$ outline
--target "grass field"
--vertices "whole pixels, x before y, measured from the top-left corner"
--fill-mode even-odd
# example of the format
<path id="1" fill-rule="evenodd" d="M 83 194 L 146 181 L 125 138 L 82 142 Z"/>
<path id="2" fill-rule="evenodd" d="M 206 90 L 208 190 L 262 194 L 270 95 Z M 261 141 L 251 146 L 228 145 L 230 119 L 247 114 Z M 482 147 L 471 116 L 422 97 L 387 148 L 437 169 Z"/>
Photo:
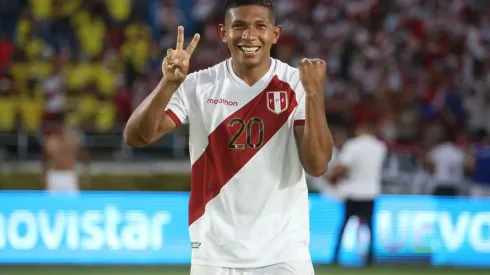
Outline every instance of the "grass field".
<path id="1" fill-rule="evenodd" d="M 0 266 L 0 275 L 189 275 L 189 267 L 148 266 L 141 267 L 129 266 Z M 316 266 L 316 275 L 414 275 L 479 275 L 490 274 L 490 270 L 459 269 L 451 268 L 437 268 L 403 265 L 398 267 L 392 266 L 383 266 L 358 269 L 352 268 L 345 268 L 329 266 Z M 213 275 L 211 274 L 202 274 L 205 275 Z"/>

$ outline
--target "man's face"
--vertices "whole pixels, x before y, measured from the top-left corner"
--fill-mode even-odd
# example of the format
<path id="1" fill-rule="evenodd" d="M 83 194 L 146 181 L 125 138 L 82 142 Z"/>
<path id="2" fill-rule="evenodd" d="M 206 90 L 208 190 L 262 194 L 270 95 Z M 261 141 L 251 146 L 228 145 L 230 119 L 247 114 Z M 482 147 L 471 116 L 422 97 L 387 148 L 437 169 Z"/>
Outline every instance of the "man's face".
<path id="1" fill-rule="evenodd" d="M 257 5 L 247 5 L 233 8 L 229 10 L 225 20 L 225 24 L 221 26 L 220 32 L 223 42 L 227 44 L 230 50 L 232 58 L 241 65 L 248 67 L 253 67 L 258 65 L 262 62 L 268 62 L 272 45 L 276 43 L 280 35 L 281 30 L 281 26 L 275 26 L 273 20 L 273 16 L 268 8 Z"/>

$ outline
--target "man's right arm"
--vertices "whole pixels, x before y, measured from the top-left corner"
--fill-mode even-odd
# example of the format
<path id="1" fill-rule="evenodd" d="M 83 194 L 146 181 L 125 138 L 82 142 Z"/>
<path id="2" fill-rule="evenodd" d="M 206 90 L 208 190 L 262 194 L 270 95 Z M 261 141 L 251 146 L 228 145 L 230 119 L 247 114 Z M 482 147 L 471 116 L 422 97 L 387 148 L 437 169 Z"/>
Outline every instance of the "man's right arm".
<path id="1" fill-rule="evenodd" d="M 154 142 L 177 127 L 176 122 L 164 111 L 169 103 L 172 96 L 182 84 L 186 78 L 189 71 L 189 60 L 197 45 L 200 38 L 199 34 L 195 34 L 187 49 L 183 50 L 184 36 L 184 28 L 179 25 L 178 30 L 176 49 L 168 49 L 167 54 L 162 63 L 163 78 L 151 94 L 138 106 L 129 119 L 124 132 L 124 139 L 127 144 L 134 147 L 144 147 Z"/>
<path id="2" fill-rule="evenodd" d="M 170 133 L 177 126 L 173 120 L 169 117 L 165 111 L 165 109 L 174 93 L 178 89 L 179 84 L 166 81 L 164 77 L 150 95 L 138 106 L 129 119 L 124 131 L 124 138 L 126 143 L 131 146 L 139 148 L 146 146 L 154 142 L 166 134 Z"/>

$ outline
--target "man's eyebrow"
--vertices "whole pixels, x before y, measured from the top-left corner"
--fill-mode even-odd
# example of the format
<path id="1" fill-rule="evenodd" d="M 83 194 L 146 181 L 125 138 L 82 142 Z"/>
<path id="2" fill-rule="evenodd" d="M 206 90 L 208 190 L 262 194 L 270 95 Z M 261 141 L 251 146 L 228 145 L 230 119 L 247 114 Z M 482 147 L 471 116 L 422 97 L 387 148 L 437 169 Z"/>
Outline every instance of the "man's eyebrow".
<path id="1" fill-rule="evenodd" d="M 253 23 L 262 23 L 271 24 L 270 20 L 264 20 L 260 19 L 262 20 L 257 20 Z"/>
<path id="2" fill-rule="evenodd" d="M 253 21 L 253 24 L 265 23 L 266 24 L 271 24 L 273 23 L 269 20 L 266 20 L 261 19 Z M 243 20 L 239 20 L 241 19 L 233 20 L 232 18 L 231 23 L 234 24 L 248 24 Z"/>
<path id="3" fill-rule="evenodd" d="M 245 24 L 245 21 L 238 19 L 234 20 L 233 18 L 231 21 L 232 24 Z"/>

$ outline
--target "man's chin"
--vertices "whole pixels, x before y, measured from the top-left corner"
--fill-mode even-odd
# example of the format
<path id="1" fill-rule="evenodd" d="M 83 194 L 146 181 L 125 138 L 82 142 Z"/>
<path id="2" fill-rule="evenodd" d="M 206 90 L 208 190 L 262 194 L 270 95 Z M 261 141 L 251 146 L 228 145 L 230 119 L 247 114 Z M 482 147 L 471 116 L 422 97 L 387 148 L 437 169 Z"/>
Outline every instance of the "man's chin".
<path id="1" fill-rule="evenodd" d="M 254 57 L 247 56 L 240 54 L 238 58 L 237 59 L 240 65 L 242 65 L 246 67 L 253 67 L 258 66 L 261 62 L 263 58 L 262 56 L 258 55 L 252 56 Z"/>

